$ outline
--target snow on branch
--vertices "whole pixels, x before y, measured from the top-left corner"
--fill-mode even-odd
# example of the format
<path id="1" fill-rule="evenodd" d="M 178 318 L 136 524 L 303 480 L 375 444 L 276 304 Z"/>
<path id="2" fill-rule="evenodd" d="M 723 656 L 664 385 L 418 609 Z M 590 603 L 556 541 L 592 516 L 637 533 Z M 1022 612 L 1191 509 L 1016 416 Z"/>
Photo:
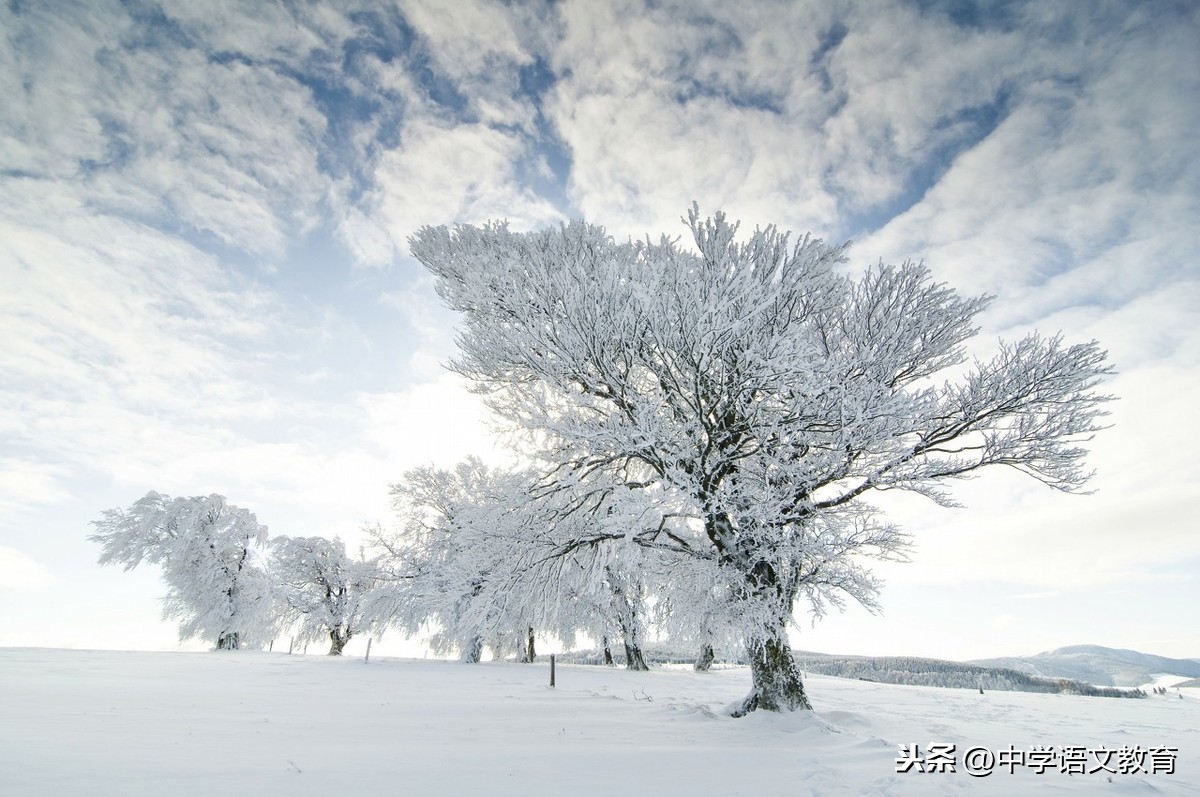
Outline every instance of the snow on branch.
<path id="1" fill-rule="evenodd" d="M 531 233 L 514 233 L 503 223 L 423 228 L 410 238 L 412 253 L 436 276 L 439 295 L 464 317 L 453 369 L 468 378 L 498 416 L 525 435 L 522 453 L 534 464 L 529 472 L 469 485 L 469 474 L 415 476 L 402 491 L 427 514 L 410 528 L 427 550 L 412 554 L 424 572 L 454 572 L 460 602 L 433 612 L 448 628 L 465 616 L 490 628 L 565 627 L 564 601 L 597 600 L 605 584 L 652 585 L 674 613 L 696 606 L 694 618 L 674 623 L 703 637 L 730 617 L 740 627 L 755 670 L 763 706 L 804 704 L 784 635 L 797 598 L 803 595 L 816 615 L 848 598 L 875 608 L 879 587 L 866 562 L 903 556 L 908 538 L 862 502 L 872 490 L 904 489 L 952 506 L 948 483 L 994 465 L 1015 468 L 1058 490 L 1081 493 L 1092 475 L 1084 466 L 1086 444 L 1099 429 L 1108 397 L 1095 390 L 1111 370 L 1099 345 L 1030 335 L 956 377 L 989 297 L 965 297 L 933 279 L 925 264 L 876 265 L 856 279 L 838 273 L 848 249 L 767 226 L 738 241 L 739 226 L 720 213 L 704 220 L 694 205 L 685 219 L 696 248 L 686 250 L 674 239 L 616 242 L 602 227 L 578 221 Z"/>

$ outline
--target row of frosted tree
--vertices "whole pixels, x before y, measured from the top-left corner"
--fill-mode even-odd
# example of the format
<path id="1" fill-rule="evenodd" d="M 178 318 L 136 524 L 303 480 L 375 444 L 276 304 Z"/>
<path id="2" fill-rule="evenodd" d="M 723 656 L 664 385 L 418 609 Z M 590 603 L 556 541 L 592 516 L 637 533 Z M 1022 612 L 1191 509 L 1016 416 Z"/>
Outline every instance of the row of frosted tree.
<path id="1" fill-rule="evenodd" d="M 338 655 L 365 623 L 365 601 L 377 580 L 378 566 L 375 560 L 349 556 L 340 538 L 268 536 L 268 531 L 251 512 L 228 503 L 222 495 L 172 498 L 152 491 L 128 508 L 105 511 L 90 538 L 101 545 L 100 564 L 122 564 L 127 571 L 144 562 L 160 566 L 167 590 L 163 600 L 163 617 L 178 620 L 180 639 L 205 638 L 221 650 L 265 647 L 279 634 L 289 630 L 300 643 L 329 639 L 331 654 Z"/>
<path id="2" fill-rule="evenodd" d="M 883 491 L 912 492 L 942 506 L 955 506 L 950 486 L 994 466 L 1006 466 L 1063 492 L 1083 492 L 1091 474 L 1084 465 L 1085 444 L 1101 427 L 1105 397 L 1095 389 L 1111 369 L 1096 341 L 1070 345 L 1035 333 L 998 345 L 991 357 L 967 356 L 990 297 L 964 297 L 934 279 L 921 263 L 873 266 L 857 277 L 846 272 L 846 248 L 766 227 L 738 241 L 738 227 L 719 213 L 705 220 L 694 207 L 685 219 L 694 245 L 680 246 L 678 239 L 617 242 L 601 228 L 581 221 L 520 234 L 500 223 L 423 228 L 408 240 L 413 254 L 435 277 L 438 294 L 460 316 L 459 356 L 448 365 L 471 384 L 510 433 L 518 468 L 490 469 L 473 460 L 448 470 L 415 470 L 393 489 L 398 522 L 372 532 L 380 589 L 372 590 L 365 616 L 407 630 L 433 628 L 435 644 L 475 659 L 486 644 L 502 655 L 540 634 L 623 643 L 636 663 L 638 646 L 650 633 L 694 645 L 703 664 L 723 645 L 738 645 L 750 664 L 754 687 L 737 712 L 810 708 L 787 634 L 797 610 L 819 613 L 852 600 L 874 608 L 880 590 L 869 563 L 903 556 L 908 538 L 868 500 Z M 130 562 L 129 556 L 103 539 L 108 560 Z M 241 561 L 229 553 L 226 570 Z"/>
<path id="3" fill-rule="evenodd" d="M 622 656 L 630 669 L 647 669 L 642 647 L 649 634 L 667 629 L 686 635 L 665 583 L 649 583 L 656 573 L 640 550 L 631 545 L 590 573 L 577 561 L 550 584 L 534 590 L 510 569 L 507 578 L 498 578 L 505 568 L 538 549 L 518 526 L 505 529 L 505 501 L 520 501 L 531 474 L 493 471 L 474 459 L 450 471 L 417 469 L 392 488 L 399 524 L 391 532 L 378 525 L 365 530 L 371 547 L 351 556 L 340 538 L 270 536 L 254 514 L 217 495 L 173 498 L 153 491 L 126 509 L 108 510 L 95 524 L 91 539 L 101 545 L 100 564 L 122 564 L 128 570 L 144 562 L 160 566 L 167 590 L 163 603 L 164 618 L 179 620 L 180 639 L 205 638 L 221 651 L 263 647 L 283 633 L 299 643 L 329 640 L 331 655 L 339 655 L 354 635 L 396 629 L 408 635 L 428 634 L 433 651 L 478 663 L 487 645 L 497 657 L 512 655 L 523 661 L 535 660 L 535 636 L 553 636 L 570 647 L 583 635 L 602 647 L 607 664 Z M 713 662 L 713 632 L 706 630 L 697 667 L 704 670 Z"/>

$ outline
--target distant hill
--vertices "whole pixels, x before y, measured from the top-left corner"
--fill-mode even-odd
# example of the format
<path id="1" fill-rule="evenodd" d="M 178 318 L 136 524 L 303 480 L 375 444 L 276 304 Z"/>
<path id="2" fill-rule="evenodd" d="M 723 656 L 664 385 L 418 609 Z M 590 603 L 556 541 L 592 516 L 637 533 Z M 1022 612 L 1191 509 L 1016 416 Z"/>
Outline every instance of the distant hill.
<path id="1" fill-rule="evenodd" d="M 1097 685 L 1130 687 L 1150 683 L 1158 673 L 1200 679 L 1200 661 L 1192 659 L 1174 659 L 1122 649 L 1115 649 L 1092 645 L 1078 645 L 1065 647 L 1031 656 L 983 659 L 970 662 L 981 666 L 1011 669 L 1031 675 L 1052 678 L 1067 678 Z"/>
<path id="2" fill-rule="evenodd" d="M 798 664 L 808 672 L 889 683 L 1008 691 L 1059 692 L 1108 696 L 1136 697 L 1141 695 L 1127 690 L 1153 682 L 1157 675 L 1166 674 L 1192 679 L 1200 686 L 1200 659 L 1175 659 L 1127 650 L 1091 645 L 1076 645 L 1024 657 L 1006 657 L 960 662 L 910 657 L 891 657 L 844 656 L 794 650 Z M 644 651 L 646 661 L 654 663 L 691 663 L 693 653 L 651 646 Z M 600 652 L 592 650 L 561 654 L 560 660 L 586 664 L 600 664 Z M 745 664 L 744 658 L 736 655 L 730 663 Z"/>
<path id="3" fill-rule="evenodd" d="M 1040 676 L 1010 668 L 923 658 L 896 656 L 873 657 L 861 656 L 842 656 L 794 651 L 797 663 L 806 671 L 826 675 L 885 683 L 999 691 L 1018 691 L 1085 695 L 1090 696 L 1133 698 L 1145 697 L 1145 693 L 1137 689 L 1120 689 L 1109 686 L 1098 686 L 1072 678 Z"/>
<path id="4" fill-rule="evenodd" d="M 1145 697 L 1144 691 L 1098 686 L 1069 678 L 1036 676 L 1015 669 L 933 659 L 895 656 L 884 657 L 842 656 L 793 650 L 797 664 L 807 672 L 838 677 L 883 683 L 994 691 L 1017 691 L 1127 698 Z M 685 664 L 694 661 L 694 654 L 656 646 L 649 646 L 643 650 L 645 661 L 656 664 Z M 582 664 L 601 665 L 602 655 L 597 650 L 581 650 L 557 655 L 560 661 Z M 746 664 L 744 656 L 736 656 L 731 659 L 717 659 L 729 663 Z M 617 664 L 623 664 L 623 656 L 613 651 Z"/>

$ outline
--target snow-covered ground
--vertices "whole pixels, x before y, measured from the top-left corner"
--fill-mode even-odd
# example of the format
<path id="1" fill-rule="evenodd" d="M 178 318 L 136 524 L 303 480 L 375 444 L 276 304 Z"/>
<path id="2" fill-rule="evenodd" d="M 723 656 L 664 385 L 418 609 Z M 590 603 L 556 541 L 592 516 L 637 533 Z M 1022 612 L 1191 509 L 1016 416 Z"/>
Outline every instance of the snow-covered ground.
<path id="1" fill-rule="evenodd" d="M 1027 793 L 1196 795 L 1200 793 L 1200 704 L 1195 689 L 1137 700 L 897 686 L 813 676 L 807 681 L 817 712 L 784 716 L 759 713 L 735 721 L 720 712 L 749 689 L 749 673 L 744 667 L 701 674 L 676 668 L 637 673 L 608 668 L 559 665 L 556 689 L 548 687 L 549 663 L 464 665 L 456 662 L 242 653 L 142 653 L 0 648 L 0 795 L 455 794 L 785 795 Z M 1174 774 L 1062 774 L 1056 765 L 1042 775 L 1024 767 L 975 778 L 963 769 L 967 748 L 1009 749 L 1023 750 L 1039 745 L 1116 750 L 1178 747 Z M 929 743 L 955 744 L 956 773 L 897 773 L 898 744 L 918 744 L 922 755 Z"/>

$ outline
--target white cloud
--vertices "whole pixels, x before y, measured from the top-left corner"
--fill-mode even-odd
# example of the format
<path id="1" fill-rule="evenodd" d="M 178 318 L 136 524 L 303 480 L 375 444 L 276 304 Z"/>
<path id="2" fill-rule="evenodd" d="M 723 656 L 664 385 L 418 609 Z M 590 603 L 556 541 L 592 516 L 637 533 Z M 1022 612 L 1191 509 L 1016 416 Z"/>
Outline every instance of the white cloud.
<path id="1" fill-rule="evenodd" d="M 426 224 L 438 225 L 455 222 L 478 223 L 491 219 L 509 219 L 515 228 L 524 230 L 560 219 L 558 211 L 548 202 L 521 185 L 516 172 L 516 162 L 524 153 L 524 144 L 518 136 L 483 124 L 446 125 L 419 118 L 408 124 L 402 133 L 403 148 L 381 155 L 375 174 L 376 189 L 372 201 L 375 206 L 375 216 L 401 241 Z"/>
<path id="2" fill-rule="evenodd" d="M 471 454 L 495 463 L 506 458 L 489 431 L 490 419 L 478 397 L 468 391 L 464 379 L 444 372 L 437 380 L 415 384 L 406 390 L 390 394 L 363 394 L 357 397 L 357 405 L 365 414 L 365 436 L 397 471 L 428 464 L 447 467 Z"/>
<path id="3" fill-rule="evenodd" d="M 995 616 L 991 622 L 992 629 L 996 631 L 1006 631 L 1012 628 L 1019 622 L 1019 618 L 1011 614 L 1004 613 Z"/>
<path id="4" fill-rule="evenodd" d="M 1200 337 L 1195 331 L 1198 250 L 1193 232 L 1200 181 L 1200 150 L 1188 130 L 1200 123 L 1200 107 L 1183 99 L 1200 89 L 1196 71 L 1178 68 L 1188 25 L 1154 25 L 1137 12 L 1121 35 L 1095 28 L 1084 35 L 1056 25 L 1023 30 L 1022 63 L 1011 66 L 1008 114 L 986 138 L 958 157 L 919 202 L 858 245 L 854 253 L 859 260 L 927 258 L 937 277 L 968 293 L 991 292 L 998 300 L 985 315 L 981 349 L 994 334 L 1012 338 L 1036 328 L 1048 334 L 1062 330 L 1069 342 L 1097 338 L 1121 373 L 1103 387 L 1121 399 L 1110 407 L 1112 427 L 1097 435 L 1088 462 L 1098 470 L 1095 496 L 1068 498 L 982 476 L 964 512 L 910 516 L 906 525 L 921 532 L 914 565 L 893 571 L 894 584 L 960 584 L 974 580 L 1081 591 L 1119 584 L 1146 586 L 1161 580 L 1174 564 L 1197 554 L 1185 498 L 1200 480 L 1189 454 L 1200 442 L 1196 425 L 1188 422 Z"/>
<path id="5" fill-rule="evenodd" d="M 14 527 L 19 526 L 27 516 L 41 506 L 51 505 L 65 500 L 70 496 L 63 484 L 64 478 L 69 475 L 68 469 L 62 465 L 41 461 L 36 458 L 22 459 L 14 457 L 2 457 L 0 461 L 0 517 L 6 517 Z M 4 434 L 4 425 L 0 423 L 0 435 Z"/>
<path id="6" fill-rule="evenodd" d="M 828 57 L 832 89 L 846 100 L 824 124 L 829 146 L 824 156 L 831 183 L 843 197 L 848 210 L 865 210 L 898 197 L 916 169 L 939 158 L 939 148 L 953 145 L 958 138 L 972 135 L 963 113 L 996 103 L 1002 90 L 1027 68 L 1028 43 L 1013 33 L 970 31 L 908 5 L 879 3 L 863 7 L 847 21 L 847 36 Z"/>
<path id="7" fill-rule="evenodd" d="M 39 562 L 18 550 L 5 546 L 0 546 L 0 591 L 17 591 L 46 586 L 52 582 L 52 578 L 46 568 Z"/>
<path id="8" fill-rule="evenodd" d="M 426 40 L 429 56 L 439 71 L 454 83 L 455 89 L 464 96 L 471 114 L 484 124 L 515 126 L 532 132 L 536 111 L 526 97 L 521 96 L 519 68 L 532 63 L 538 43 L 533 40 L 550 12 L 548 7 L 540 14 L 532 7 L 519 4 L 505 7 L 477 0 L 461 0 L 453 4 L 420 0 L 408 0 L 400 5 L 408 21 Z"/>
<path id="9" fill-rule="evenodd" d="M 306 7 L 289 7 L 283 4 L 266 4 L 249 9 L 237 0 L 211 0 L 202 5 L 186 3 L 171 4 L 164 12 L 172 22 L 181 26 L 186 33 L 216 52 L 249 54 L 257 58 L 271 58 L 289 62 L 298 61 L 326 49 L 336 49 L 340 42 L 355 35 L 355 27 L 342 10 L 332 6 L 314 4 Z"/>
<path id="10" fill-rule="evenodd" d="M 209 395 L 222 400 L 253 393 L 251 385 L 234 386 L 225 359 L 239 348 L 266 342 L 280 309 L 250 283 L 237 284 L 238 278 L 182 242 L 119 218 L 92 215 L 84 204 L 23 185 L 16 193 L 0 188 L 5 202 L 26 200 L 19 218 L 0 221 L 7 243 L 0 264 L 12 287 L 0 305 L 5 314 L 0 320 L 15 344 L 0 353 L 12 387 L 15 379 L 29 379 L 54 388 L 45 398 L 78 396 L 102 383 L 108 389 L 146 394 L 157 403 L 174 397 L 190 406 Z"/>
<path id="11" fill-rule="evenodd" d="M 0 545 L 63 506 L 82 481 L 96 506 L 48 528 L 47 538 L 82 534 L 89 512 L 132 500 L 149 488 L 184 494 L 219 491 L 259 512 L 275 533 L 355 534 L 358 521 L 386 516 L 386 485 L 415 464 L 448 464 L 469 453 L 504 458 L 476 397 L 437 364 L 451 354 L 453 319 L 406 256 L 405 238 L 422 225 L 508 218 L 518 230 L 557 222 L 564 211 L 549 166 L 566 146 L 568 203 L 618 236 L 685 232 L 678 219 L 693 200 L 741 219 L 836 237 L 863 230 L 854 265 L 919 256 L 961 291 L 996 293 L 979 346 L 1035 328 L 1105 344 L 1122 374 L 1112 381 L 1114 425 L 1094 441 L 1097 495 L 1067 499 L 1001 473 L 961 486 L 970 510 L 948 512 L 900 503 L 895 510 L 920 543 L 914 564 L 882 569 L 900 587 L 967 591 L 974 581 L 1005 585 L 1006 593 L 1057 590 L 1066 596 L 1173 577 L 1176 558 L 1197 555 L 1185 502 L 1199 480 L 1191 400 L 1200 346 L 1194 319 L 1200 288 L 1194 220 L 1200 216 L 1200 65 L 1193 44 L 1200 10 L 1105 6 L 1086 14 L 1042 2 L 1007 7 L 1003 24 L 956 25 L 941 11 L 898 2 L 757 4 L 427 3 L 255 7 L 230 1 L 167 7 L 163 16 L 112 4 L 0 6 L 0 241 L 0 442 Z M 36 581 L 59 566 L 23 543 L 13 567 Z M 520 91 L 528 76 L 557 79 L 543 97 Z"/>
<path id="12" fill-rule="evenodd" d="M 283 254 L 288 237 L 305 231 L 317 221 L 316 207 L 326 191 L 317 163 L 317 144 L 324 131 L 325 118 L 312 107 L 308 90 L 275 65 L 214 60 L 206 49 L 172 40 L 147 22 L 140 24 L 122 14 L 96 14 L 81 17 L 44 17 L 29 25 L 23 17 L 9 20 L 18 31 L 10 88 L 27 98 L 14 115 L 0 117 L 0 153 L 7 167 L 40 178 L 53 180 L 92 208 L 210 237 L 244 251 L 275 258 Z"/>
<path id="13" fill-rule="evenodd" d="M 387 268 L 395 263 L 400 253 L 397 242 L 381 221 L 370 217 L 358 208 L 350 207 L 345 213 L 338 228 L 338 238 L 349 251 L 356 262 L 361 266 L 377 268 Z"/>
<path id="14" fill-rule="evenodd" d="M 643 15 L 603 4 L 570 3 L 562 9 L 565 36 L 554 52 L 553 66 L 562 75 L 546 109 L 573 155 L 570 198 L 588 219 L 604 224 L 617 235 L 680 234 L 679 219 L 694 199 L 709 211 L 723 209 L 751 224 L 774 222 L 803 229 L 829 227 L 836 213 L 835 201 L 822 184 L 824 135 L 818 126 L 836 99 L 820 90 L 820 81 L 807 60 L 817 41 L 821 14 L 797 5 L 783 15 L 765 15 L 717 5 L 707 10 L 711 16 L 687 15 L 665 8 Z M 735 104 L 749 94 L 752 102 Z"/>
<path id="15" fill-rule="evenodd" d="M 922 255 L 955 284 L 999 294 L 1034 286 L 1040 290 L 1050 277 L 1072 269 L 1103 276 L 1094 279 L 1099 297 L 1122 300 L 1179 273 L 1178 247 L 1195 250 L 1184 232 L 1196 214 L 1200 148 L 1191 132 L 1200 121 L 1200 107 L 1185 99 L 1200 90 L 1195 70 L 1179 70 L 1179 53 L 1191 51 L 1180 40 L 1188 26 L 1135 27 L 1125 36 L 1107 34 L 1102 47 L 1093 41 L 1073 40 L 1026 49 L 1030 62 L 1012 76 L 1025 79 L 1014 86 L 1010 113 L 989 136 L 959 158 L 923 200 L 863 244 L 870 252 L 893 259 Z M 1038 298 L 1022 293 L 1013 304 Z M 1176 258 L 1160 255 L 1175 250 Z"/>
<path id="16" fill-rule="evenodd" d="M 19 496 L 29 503 L 44 503 L 57 501 L 65 497 L 65 493 L 58 483 L 58 478 L 62 475 L 63 469 L 55 466 L 41 463 L 30 463 L 14 458 L 7 457 L 0 459 L 0 496 L 6 493 Z"/>

